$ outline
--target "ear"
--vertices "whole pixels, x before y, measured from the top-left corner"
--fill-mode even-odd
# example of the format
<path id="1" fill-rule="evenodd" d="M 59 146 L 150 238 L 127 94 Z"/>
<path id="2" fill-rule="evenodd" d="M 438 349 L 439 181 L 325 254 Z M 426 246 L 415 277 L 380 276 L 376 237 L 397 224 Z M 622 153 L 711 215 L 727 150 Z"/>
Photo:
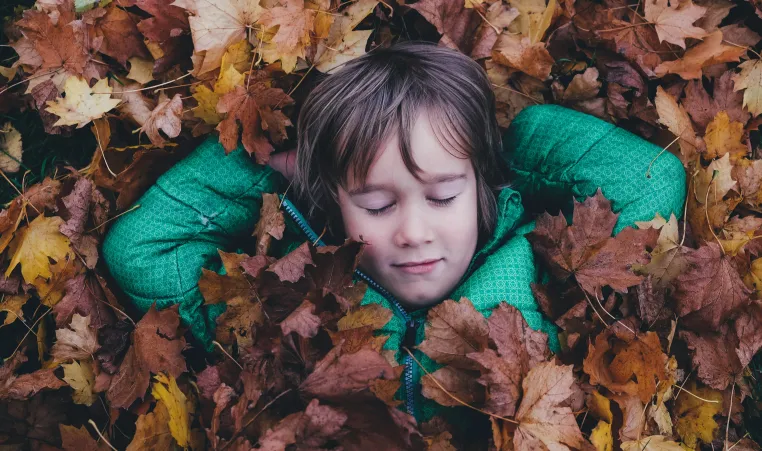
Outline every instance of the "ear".
<path id="1" fill-rule="evenodd" d="M 290 150 L 273 154 L 271 155 L 267 164 L 271 167 L 285 176 L 288 180 L 292 179 L 295 170 L 296 154 L 296 148 Z"/>

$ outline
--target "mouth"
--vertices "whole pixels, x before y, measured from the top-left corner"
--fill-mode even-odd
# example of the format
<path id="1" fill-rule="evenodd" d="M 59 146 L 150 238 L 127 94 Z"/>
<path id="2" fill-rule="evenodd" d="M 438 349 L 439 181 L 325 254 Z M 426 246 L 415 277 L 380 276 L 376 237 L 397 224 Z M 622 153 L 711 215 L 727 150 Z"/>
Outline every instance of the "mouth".
<path id="1" fill-rule="evenodd" d="M 414 262 L 406 262 L 401 264 L 397 264 L 391 265 L 407 273 L 412 274 L 423 274 L 431 272 L 442 259 L 431 259 L 422 261 Z"/>

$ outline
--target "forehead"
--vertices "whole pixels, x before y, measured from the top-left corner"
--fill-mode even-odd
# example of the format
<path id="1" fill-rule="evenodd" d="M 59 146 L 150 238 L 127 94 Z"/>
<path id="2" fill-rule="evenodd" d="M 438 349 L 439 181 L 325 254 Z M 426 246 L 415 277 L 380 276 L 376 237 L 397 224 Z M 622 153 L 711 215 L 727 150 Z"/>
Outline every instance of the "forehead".
<path id="1" fill-rule="evenodd" d="M 459 153 L 451 147 L 444 147 L 440 139 L 446 139 L 448 133 L 439 129 L 440 140 L 433 129 L 441 125 L 424 112 L 418 115 L 410 132 L 410 153 L 414 162 L 422 171 L 417 175 L 425 182 L 442 175 L 468 174 L 474 171 L 469 156 Z M 413 177 L 404 162 L 398 134 L 394 133 L 387 138 L 380 146 L 374 161 L 370 164 L 364 185 L 377 184 L 387 184 L 406 176 Z M 350 173 L 348 177 L 348 184 L 350 188 L 358 188 L 358 182 Z"/>

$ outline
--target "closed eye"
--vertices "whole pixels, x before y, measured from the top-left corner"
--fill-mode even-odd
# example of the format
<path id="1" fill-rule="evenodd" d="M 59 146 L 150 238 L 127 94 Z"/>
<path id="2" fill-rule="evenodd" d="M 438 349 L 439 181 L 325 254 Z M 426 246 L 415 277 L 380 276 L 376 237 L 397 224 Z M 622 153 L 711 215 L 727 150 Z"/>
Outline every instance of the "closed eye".
<path id="1" fill-rule="evenodd" d="M 434 204 L 441 207 L 449 205 L 456 199 L 457 195 L 444 199 L 437 199 L 429 198 L 428 200 Z M 381 215 L 395 205 L 395 202 L 386 206 L 376 209 L 365 209 L 370 215 L 375 216 Z"/>

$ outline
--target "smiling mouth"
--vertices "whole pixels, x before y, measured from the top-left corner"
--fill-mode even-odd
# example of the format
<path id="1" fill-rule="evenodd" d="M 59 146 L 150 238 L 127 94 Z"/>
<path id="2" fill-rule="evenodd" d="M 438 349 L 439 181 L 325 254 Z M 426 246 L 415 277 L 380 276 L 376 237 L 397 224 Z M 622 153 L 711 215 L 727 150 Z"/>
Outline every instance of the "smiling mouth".
<path id="1" fill-rule="evenodd" d="M 409 274 L 424 274 L 432 271 L 436 266 L 442 259 L 432 259 L 419 262 L 409 262 L 401 264 L 391 265 Z"/>

